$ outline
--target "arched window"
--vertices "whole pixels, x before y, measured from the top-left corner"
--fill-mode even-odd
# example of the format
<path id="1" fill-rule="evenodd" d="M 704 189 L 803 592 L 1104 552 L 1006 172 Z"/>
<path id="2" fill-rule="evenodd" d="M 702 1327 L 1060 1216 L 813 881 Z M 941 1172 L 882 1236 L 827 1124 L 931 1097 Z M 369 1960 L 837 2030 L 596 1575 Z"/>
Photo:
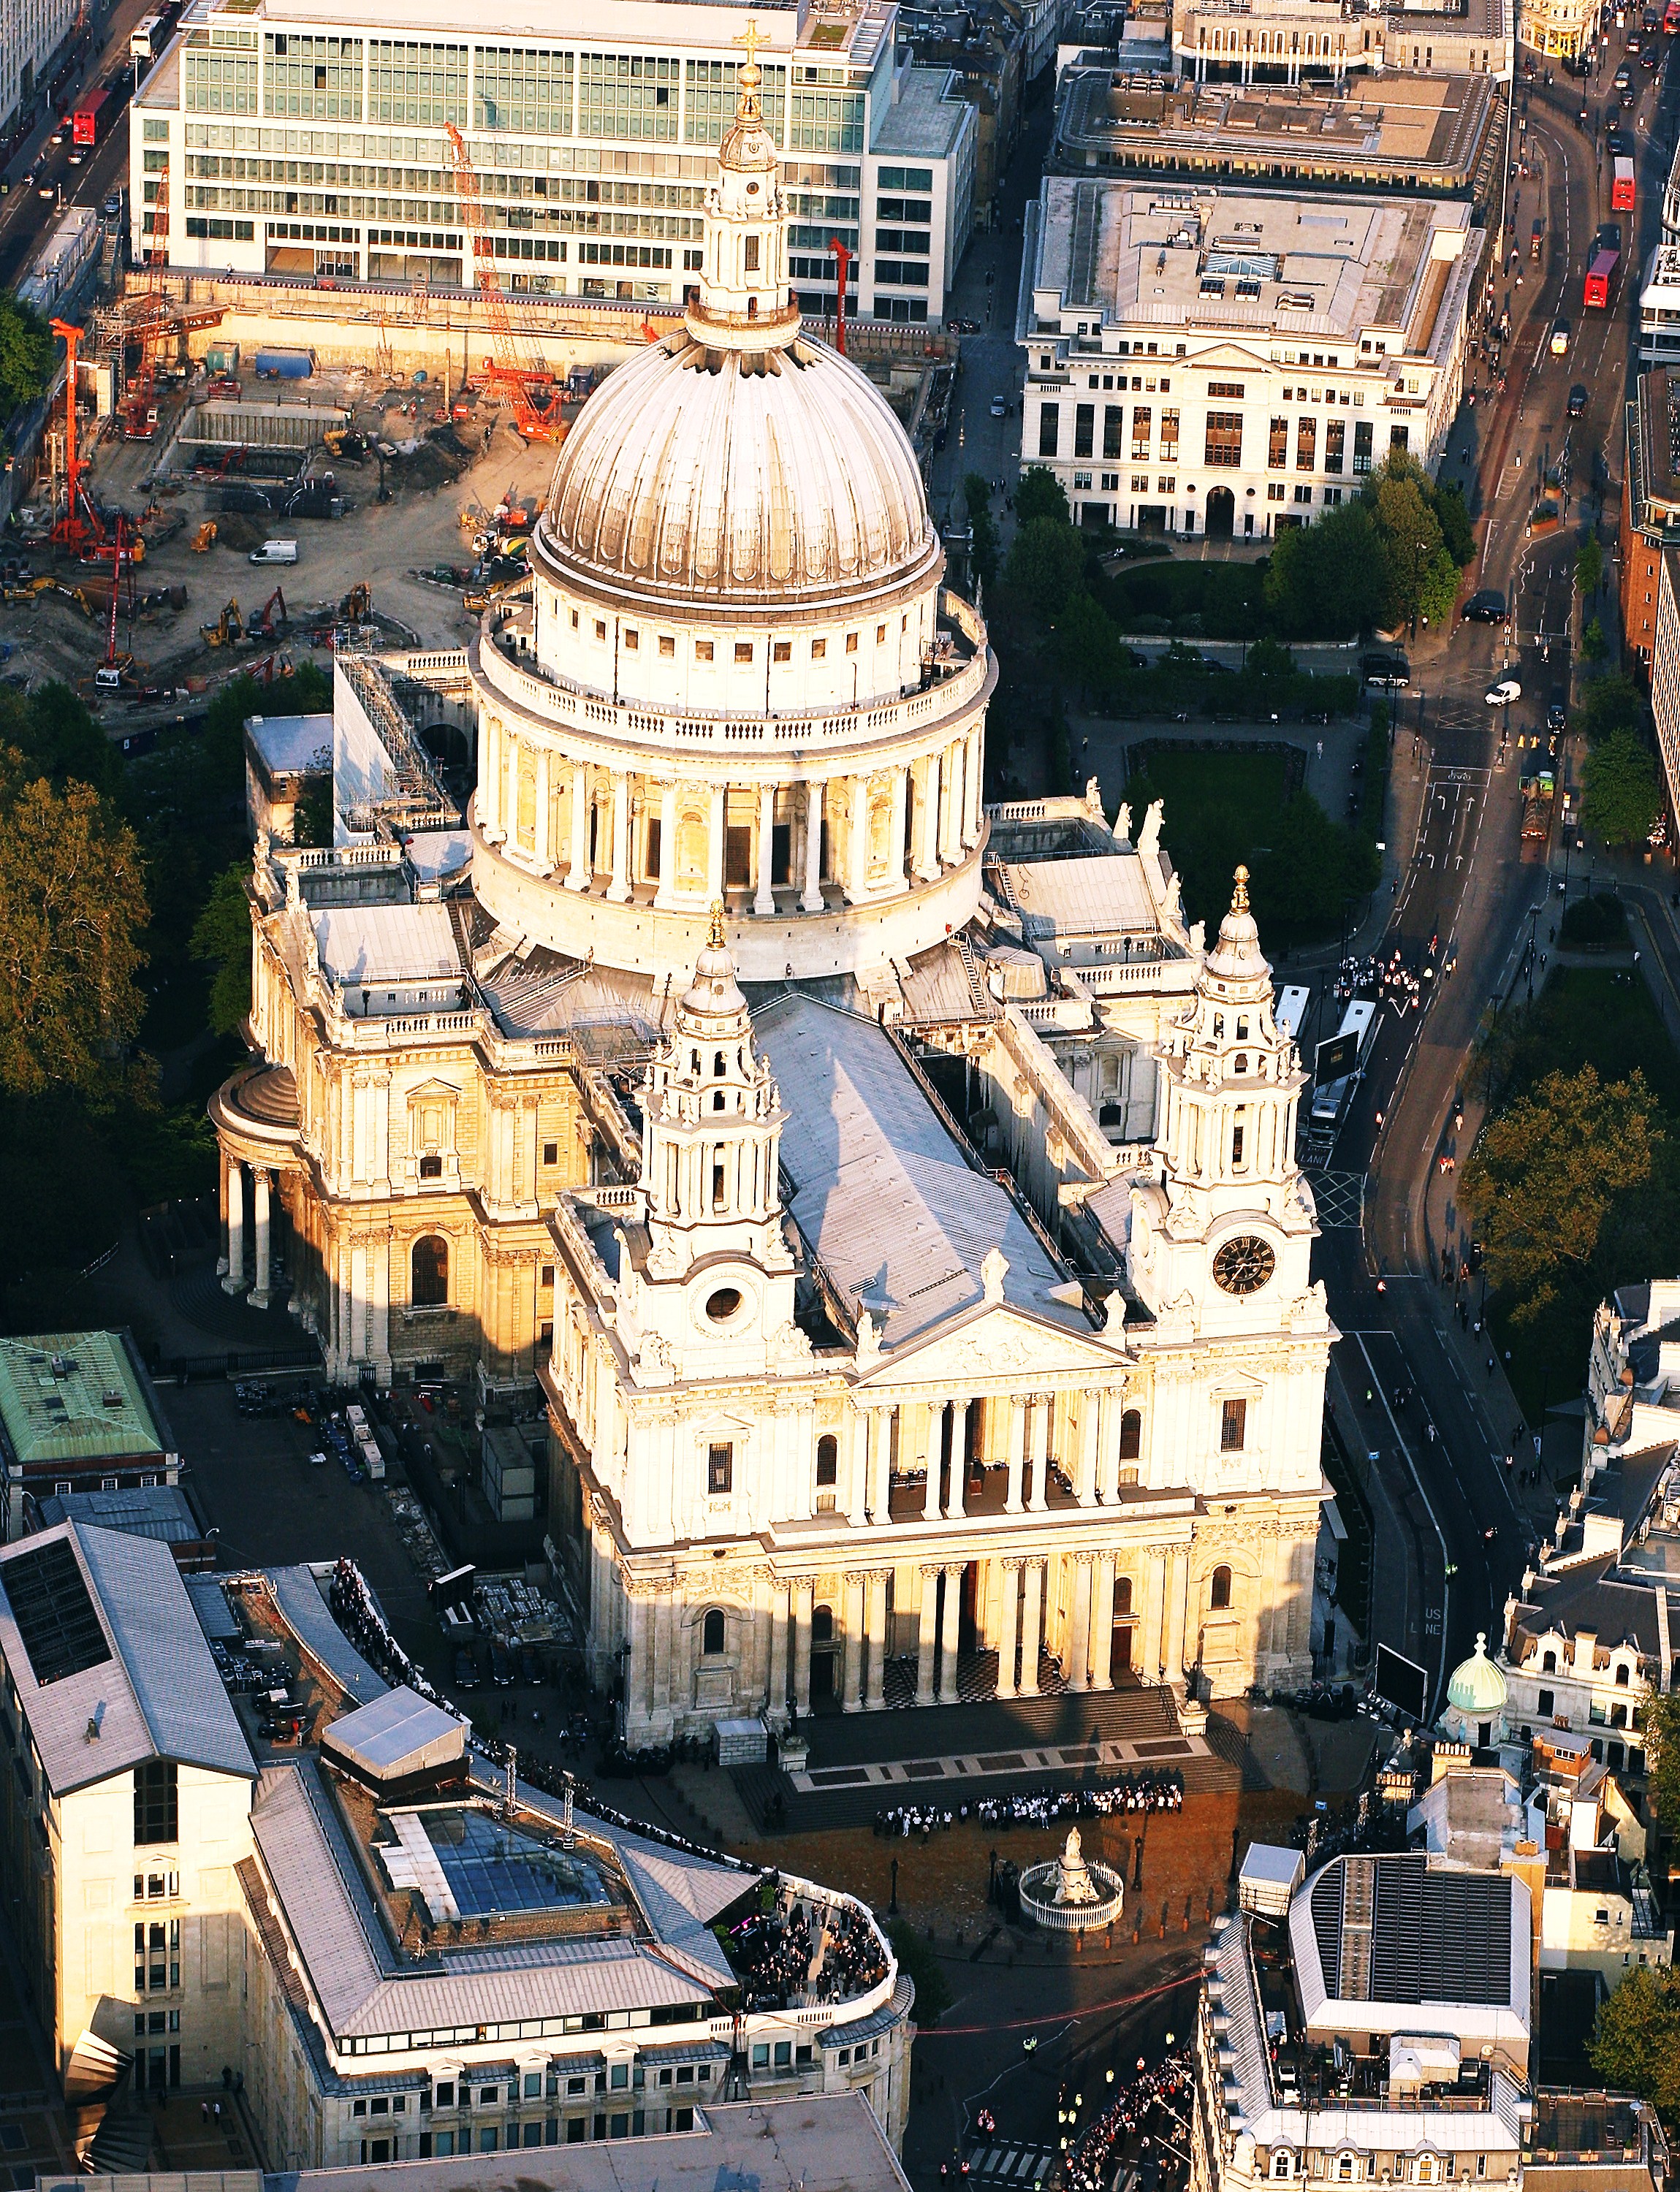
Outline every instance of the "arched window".
<path id="1" fill-rule="evenodd" d="M 1551 1674 L 1557 1672 L 1557 1658 L 1555 1651 L 1548 1650 L 1543 1654 L 1541 1671 Z"/>
<path id="2" fill-rule="evenodd" d="M 411 1305 L 417 1307 L 442 1306 L 448 1301 L 449 1253 L 447 1241 L 437 1236 L 426 1236 L 415 1241 L 411 1252 Z"/>
<path id="3" fill-rule="evenodd" d="M 831 1642 L 834 1632 L 833 1614 L 831 1606 L 819 1604 L 814 1607 L 812 1618 L 812 1642 L 820 1644 Z"/>
<path id="4" fill-rule="evenodd" d="M 1137 1460 L 1140 1456 L 1141 1436 L 1141 1415 L 1140 1410 L 1129 1408 L 1123 1413 L 1120 1432 L 1119 1458 L 1123 1462 Z"/>
<path id="5" fill-rule="evenodd" d="M 1117 1574 L 1115 1578 L 1113 1607 L 1114 1617 L 1117 1619 L 1129 1616 L 1132 1610 L 1132 1578 L 1127 1575 Z"/>
<path id="6" fill-rule="evenodd" d="M 720 1609 L 707 1610 L 704 1616 L 702 1628 L 702 1649 L 704 1655 L 713 1656 L 722 1654 L 725 1648 L 725 1616 Z"/>
<path id="7" fill-rule="evenodd" d="M 816 1452 L 816 1482 L 819 1487 L 834 1487 L 837 1481 L 837 1440 L 833 1435 L 826 1434 L 818 1438 Z"/>
<path id="8" fill-rule="evenodd" d="M 1222 1564 L 1214 1569 L 1210 1580 L 1209 1607 L 1214 1611 L 1228 1609 L 1231 1604 L 1231 1571 L 1229 1566 Z"/>
<path id="9" fill-rule="evenodd" d="M 1614 1673 L 1614 1686 L 1625 1687 L 1630 1686 L 1630 1669 L 1625 1662 L 1617 1665 Z"/>

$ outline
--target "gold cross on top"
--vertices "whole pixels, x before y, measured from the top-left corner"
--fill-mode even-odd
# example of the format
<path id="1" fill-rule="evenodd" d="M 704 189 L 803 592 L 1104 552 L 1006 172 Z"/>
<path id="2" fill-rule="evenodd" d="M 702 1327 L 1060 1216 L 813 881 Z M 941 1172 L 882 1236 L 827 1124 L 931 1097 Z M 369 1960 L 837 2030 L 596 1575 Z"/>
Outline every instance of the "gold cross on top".
<path id="1" fill-rule="evenodd" d="M 746 47 L 746 58 L 740 72 L 741 81 L 755 84 L 760 80 L 755 56 L 763 38 L 757 28 L 756 18 L 749 17 L 744 31 L 733 41 Z"/>

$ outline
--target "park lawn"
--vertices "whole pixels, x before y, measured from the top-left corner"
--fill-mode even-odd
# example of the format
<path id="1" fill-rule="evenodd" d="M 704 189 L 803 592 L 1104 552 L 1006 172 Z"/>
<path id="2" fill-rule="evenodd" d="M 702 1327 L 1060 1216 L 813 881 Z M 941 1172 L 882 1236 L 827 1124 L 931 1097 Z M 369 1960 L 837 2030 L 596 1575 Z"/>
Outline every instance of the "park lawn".
<path id="1" fill-rule="evenodd" d="M 1640 1070 L 1659 1100 L 1669 1143 L 1680 1142 L 1680 1053 L 1666 1028 L 1647 985 L 1637 973 L 1630 979 L 1607 968 L 1562 968 L 1552 971 L 1524 1025 L 1506 1098 L 1525 1091 L 1555 1069 L 1571 1074 L 1590 1061 L 1607 1082 Z M 1500 1295 L 1489 1298 L 1489 1324 L 1514 1391 L 1531 1427 L 1540 1424 L 1545 1407 L 1576 1396 L 1583 1390 L 1591 1318 L 1599 1296 L 1591 1278 L 1583 1273 L 1578 1280 L 1560 1282 L 1555 1298 L 1530 1319 L 1517 1321 Z M 1660 1207 L 1660 1178 L 1629 1190 L 1623 1202 L 1652 1209 Z M 1630 1283 L 1651 1277 L 1648 1247 L 1636 1267 L 1615 1272 L 1613 1284 Z M 1680 1261 L 1680 1240 L 1664 1260 L 1658 1259 L 1665 1272 Z"/>

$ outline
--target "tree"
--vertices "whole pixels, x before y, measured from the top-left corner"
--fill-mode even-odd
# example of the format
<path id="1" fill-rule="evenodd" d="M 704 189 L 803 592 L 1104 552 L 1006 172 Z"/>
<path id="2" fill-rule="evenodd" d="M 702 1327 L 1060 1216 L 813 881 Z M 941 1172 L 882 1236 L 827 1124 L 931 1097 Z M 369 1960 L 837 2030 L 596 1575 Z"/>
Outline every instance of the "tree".
<path id="1" fill-rule="evenodd" d="M 191 954 L 195 960 L 214 967 L 208 1007 L 209 1025 L 220 1036 L 236 1033 L 250 1009 L 251 922 L 249 900 L 245 888 L 249 870 L 244 864 L 234 864 L 218 875 L 191 934 Z"/>
<path id="2" fill-rule="evenodd" d="M 1591 1273 L 1605 1217 L 1616 1196 L 1650 1177 L 1654 1151 L 1662 1139 L 1655 1102 L 1641 1073 L 1606 1085 L 1590 1063 L 1571 1076 L 1554 1070 L 1488 1124 L 1462 1171 L 1460 1200 L 1478 1223 L 1492 1285 L 1511 1298 L 1513 1321 L 1530 1321 L 1555 1296 L 1561 1279 Z"/>
<path id="3" fill-rule="evenodd" d="M 1635 2094 L 1650 2102 L 1671 2126 L 1680 2114 L 1680 1974 L 1671 1968 L 1641 1965 L 1631 1969 L 1599 2007 L 1588 2053 L 1594 2068 L 1612 2091 Z"/>
<path id="4" fill-rule="evenodd" d="M 1334 823 L 1311 794 L 1301 791 L 1288 802 L 1278 821 L 1271 849 L 1257 858 L 1253 892 L 1257 918 L 1270 928 L 1333 929 L 1349 900 L 1363 897 L 1379 881 L 1381 863 L 1370 841 Z"/>
<path id="5" fill-rule="evenodd" d="M 1363 500 L 1328 512 L 1312 527 L 1286 529 L 1275 539 L 1263 584 L 1263 599 L 1277 631 L 1290 637 L 1352 638 L 1374 625 L 1384 612 L 1390 588 L 1387 552 L 1370 509 Z"/>
<path id="6" fill-rule="evenodd" d="M 1584 597 L 1590 598 L 1596 593 L 1602 582 L 1604 566 L 1603 551 L 1596 534 L 1589 534 L 1580 548 L 1575 561 L 1575 584 L 1577 590 Z"/>
<path id="7" fill-rule="evenodd" d="M 1014 510 L 1017 521 L 1022 527 L 1037 518 L 1049 517 L 1067 524 L 1071 517 L 1066 493 L 1052 472 L 1043 466 L 1031 466 L 1020 475 L 1014 494 Z"/>
<path id="8" fill-rule="evenodd" d="M 1387 609 L 1390 623 L 1409 622 L 1435 611 L 1439 617 L 1443 564 L 1451 571 L 1447 610 L 1456 591 L 1456 568 L 1444 545 L 1441 528 L 1430 497 L 1428 476 L 1403 451 L 1393 451 L 1370 478 L 1364 496 L 1386 548 L 1389 579 Z"/>
<path id="9" fill-rule="evenodd" d="M 1582 632 L 1580 651 L 1584 661 L 1596 663 L 1605 659 L 1609 650 L 1601 620 L 1596 615 L 1587 622 Z"/>
<path id="10" fill-rule="evenodd" d="M 0 704 L 0 740 L 21 754 L 27 773 L 45 775 L 59 788 L 72 777 L 108 797 L 121 787 L 123 766 L 120 755 L 77 695 L 64 683 L 52 680 L 37 686 L 26 699 L 9 691 Z"/>
<path id="11" fill-rule="evenodd" d="M 1662 788 L 1655 759 L 1636 731 L 1626 728 L 1612 730 L 1591 748 L 1584 765 L 1583 825 L 1611 846 L 1643 843 L 1662 807 Z"/>
<path id="12" fill-rule="evenodd" d="M 1594 745 L 1614 729 L 1640 727 L 1643 719 L 1643 701 L 1637 688 L 1627 675 L 1619 672 L 1596 678 L 1587 685 L 1583 698 L 1574 714 L 1574 725 Z"/>
<path id="13" fill-rule="evenodd" d="M 971 531 L 971 566 L 975 585 L 989 594 L 996 586 L 999 545 L 997 525 L 991 509 L 991 489 L 989 482 L 980 475 L 972 471 L 964 477 L 963 490 Z"/>
<path id="14" fill-rule="evenodd" d="M 1456 567 L 1463 569 L 1475 560 L 1477 551 L 1473 525 L 1460 482 L 1436 481 L 1431 488 L 1431 499 L 1446 548 Z"/>
<path id="15" fill-rule="evenodd" d="M 0 297 L 0 423 L 22 405 L 33 401 L 44 392 L 53 371 L 54 340 L 47 319 L 39 311 L 12 296 Z"/>
<path id="16" fill-rule="evenodd" d="M 294 847 L 329 847 L 334 840 L 334 809 L 331 777 L 330 773 L 303 785 L 294 803 L 292 840 Z"/>
<path id="17" fill-rule="evenodd" d="M 1643 1702 L 1643 1723 L 1646 1756 L 1647 1793 L 1660 1829 L 1666 1835 L 1680 1829 L 1680 1692 L 1650 1692 Z"/>
<path id="18" fill-rule="evenodd" d="M 1072 597 L 1082 591 L 1086 545 L 1078 532 L 1064 519 L 1037 516 L 1020 528 L 1011 548 L 1006 571 L 1007 581 L 1041 614 L 1051 616 L 1066 608 Z"/>
<path id="19" fill-rule="evenodd" d="M 100 1095 L 111 1086 L 113 1064 L 139 1030 L 146 1004 L 135 979 L 146 956 L 140 941 L 148 917 L 139 845 L 132 832 L 115 820 L 92 788 L 72 779 L 60 791 L 46 777 L 29 777 L 20 755 L 0 751 L 0 1087 L 26 1094 L 54 1087 Z"/>
<path id="20" fill-rule="evenodd" d="M 1087 594 L 1077 593 L 1066 602 L 1055 619 L 1056 653 L 1067 675 L 1088 694 L 1097 694 L 1112 689 L 1122 668 L 1121 650 L 1113 622 L 1104 609 Z"/>
<path id="21" fill-rule="evenodd" d="M 1450 620 L 1459 588 L 1459 568 L 1449 551 L 1443 545 L 1425 563 L 1418 583 L 1418 613 L 1425 622 L 1442 626 Z"/>

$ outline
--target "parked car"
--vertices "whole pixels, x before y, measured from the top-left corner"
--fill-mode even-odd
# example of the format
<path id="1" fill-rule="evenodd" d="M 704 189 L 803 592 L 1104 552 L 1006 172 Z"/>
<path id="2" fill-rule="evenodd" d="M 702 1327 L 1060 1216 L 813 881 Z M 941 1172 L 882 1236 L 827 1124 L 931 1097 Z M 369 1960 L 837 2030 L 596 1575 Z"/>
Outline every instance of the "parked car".
<path id="1" fill-rule="evenodd" d="M 1008 415 L 1008 403 L 1003 397 L 993 397 L 990 405 L 990 415 L 996 419 L 1003 419 Z"/>
<path id="2" fill-rule="evenodd" d="M 454 1670 L 454 1682 L 457 1688 L 469 1691 L 477 1689 L 480 1683 L 478 1670 L 470 1653 L 463 1648 L 456 1653 Z"/>

